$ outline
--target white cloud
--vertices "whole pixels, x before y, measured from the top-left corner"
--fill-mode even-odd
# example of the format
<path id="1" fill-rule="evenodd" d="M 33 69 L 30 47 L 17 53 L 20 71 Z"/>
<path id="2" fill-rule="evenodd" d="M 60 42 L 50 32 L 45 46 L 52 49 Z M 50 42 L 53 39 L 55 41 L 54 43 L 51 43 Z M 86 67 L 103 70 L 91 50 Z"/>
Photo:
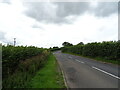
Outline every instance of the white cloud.
<path id="1" fill-rule="evenodd" d="M 13 42 L 13 38 L 16 37 L 17 43 L 17 45 L 33 45 L 41 47 L 45 47 L 62 46 L 63 41 L 67 41 L 71 43 L 76 44 L 82 41 L 83 42 L 85 43 L 95 41 L 117 40 L 118 38 L 118 17 L 116 13 L 112 14 L 107 17 L 98 17 L 94 15 L 87 12 L 81 15 L 70 15 L 65 18 L 67 21 L 67 18 L 70 22 L 69 24 L 67 23 L 62 24 L 48 23 L 39 22 L 36 20 L 32 18 L 28 17 L 24 14 L 24 12 L 26 9 L 22 4 L 22 3 L 17 1 L 10 4 L 4 3 L 0 3 L 0 31 L 5 33 L 5 39 L 8 41 Z M 49 14 L 55 17 L 56 16 L 54 12 L 53 14 L 55 15 Z M 48 14 L 51 13 L 49 10 Z M 54 7 L 53 5 L 53 9 L 54 11 Z M 2 42 L 1 39 L 0 42 Z"/>
<path id="2" fill-rule="evenodd" d="M 90 4 L 91 7 L 96 8 L 98 6 L 98 2 L 96 1 L 92 2 Z"/>

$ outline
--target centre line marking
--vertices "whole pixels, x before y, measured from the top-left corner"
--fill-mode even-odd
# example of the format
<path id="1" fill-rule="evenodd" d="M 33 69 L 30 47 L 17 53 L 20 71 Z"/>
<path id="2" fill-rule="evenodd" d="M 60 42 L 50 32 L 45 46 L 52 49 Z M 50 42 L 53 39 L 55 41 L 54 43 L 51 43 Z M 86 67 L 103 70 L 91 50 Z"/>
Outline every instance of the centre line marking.
<path id="1" fill-rule="evenodd" d="M 85 63 L 83 62 L 81 61 L 81 63 Z"/>
<path id="2" fill-rule="evenodd" d="M 83 62 L 76 59 L 76 61 L 80 62 L 81 63 L 85 63 Z"/>
<path id="3" fill-rule="evenodd" d="M 72 59 L 72 57 L 70 56 L 68 57 Z"/>
<path id="4" fill-rule="evenodd" d="M 102 72 L 111 76 L 115 78 L 120 79 L 120 77 L 114 75 L 105 71 L 100 69 L 93 66 L 91 67 Z"/>

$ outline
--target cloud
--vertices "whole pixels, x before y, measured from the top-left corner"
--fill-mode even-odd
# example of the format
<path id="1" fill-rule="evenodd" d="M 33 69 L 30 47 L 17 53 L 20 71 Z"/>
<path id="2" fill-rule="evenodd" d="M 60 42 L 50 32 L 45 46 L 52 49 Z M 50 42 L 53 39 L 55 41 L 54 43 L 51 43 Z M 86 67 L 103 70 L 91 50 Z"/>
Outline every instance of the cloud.
<path id="1" fill-rule="evenodd" d="M 1 38 L 0 41 L 3 42 L 9 43 L 9 42 L 13 43 L 13 38 L 16 38 L 17 44 L 18 45 L 32 45 L 40 47 L 47 47 L 47 48 L 55 46 L 62 46 L 63 41 L 67 41 L 71 43 L 76 44 L 82 41 L 82 42 L 86 43 L 94 41 L 115 40 L 117 40 L 118 28 L 118 21 L 117 13 L 113 11 L 111 11 L 111 12 L 106 9 L 104 5 L 100 5 L 106 10 L 107 10 L 109 14 L 102 14 L 98 11 L 102 9 L 98 6 L 103 3 L 80 3 L 69 3 L 63 3 L 49 2 L 51 3 L 39 2 L 40 3 L 32 2 L 23 3 L 19 1 L 17 2 L 18 1 L 15 2 L 11 2 L 11 4 L 4 3 L 0 3 L 0 33 Z M 96 14 L 99 12 L 100 14 L 101 15 Z M 109 3 L 108 1 L 108 5 L 109 7 Z"/>
<path id="2" fill-rule="evenodd" d="M 89 8 L 89 4 L 86 2 L 82 3 L 84 2 L 78 2 L 80 3 L 76 2 L 71 3 L 69 2 L 61 2 L 57 3 L 59 2 L 53 2 L 55 3 L 51 2 L 47 3 L 39 2 L 31 2 L 29 3 L 25 3 L 24 5 L 28 7 L 28 10 L 25 12 L 27 16 L 28 15 L 30 17 L 35 18 L 37 21 L 49 23 L 59 23 L 57 24 L 62 23 L 69 23 L 69 20 L 66 19 L 67 16 L 76 15 L 82 14 Z"/>
<path id="3" fill-rule="evenodd" d="M 95 2 L 97 3 L 93 2 L 46 2 L 48 3 L 40 2 L 28 2 L 23 4 L 28 8 L 25 13 L 26 15 L 35 19 L 40 22 L 51 23 L 59 24 L 64 23 L 62 24 L 67 23 L 69 24 L 70 22 L 70 20 L 66 19 L 67 17 L 75 15 L 76 17 L 81 15 L 87 12 L 91 13 L 99 17 L 106 17 L 112 14 L 117 13 L 118 9 L 118 3 L 116 2 Z"/>
<path id="4" fill-rule="evenodd" d="M 35 24 L 31 27 L 34 28 L 39 28 L 44 29 L 38 25 Z"/>
<path id="5" fill-rule="evenodd" d="M 54 23 L 54 19 L 55 21 L 57 17 L 56 16 L 56 10 L 57 6 L 52 3 L 48 3 L 47 1 L 47 3 L 41 2 L 32 2 L 28 3 L 24 3 L 26 4 L 24 5 L 28 7 L 28 10 L 25 12 L 27 16 L 28 15 L 30 17 L 31 17 L 37 20 L 38 21 L 43 22 L 47 22 L 47 21 L 52 23 L 53 21 Z"/>
<path id="6" fill-rule="evenodd" d="M 3 3 L 11 4 L 11 0 L 2 0 L 2 4 Z"/>
<path id="7" fill-rule="evenodd" d="M 1 31 L 0 32 L 0 43 L 7 44 L 5 43 L 10 44 L 12 44 L 12 41 L 9 41 L 6 37 L 6 33 Z"/>
<path id="8" fill-rule="evenodd" d="M 73 3 L 69 2 L 61 2 L 57 3 L 54 3 L 58 5 L 57 14 L 57 16 L 63 18 L 70 15 L 77 15 L 84 14 L 84 12 L 86 12 L 89 8 L 89 3 L 87 2 L 71 2 Z"/>
<path id="9" fill-rule="evenodd" d="M 97 6 L 95 8 L 91 8 L 90 13 L 92 10 L 92 14 L 93 12 L 96 16 L 105 17 L 106 17 L 110 15 L 118 12 L 118 3 L 116 2 L 99 2 Z"/>
<path id="10" fill-rule="evenodd" d="M 5 33 L 0 31 L 0 41 L 5 41 Z"/>

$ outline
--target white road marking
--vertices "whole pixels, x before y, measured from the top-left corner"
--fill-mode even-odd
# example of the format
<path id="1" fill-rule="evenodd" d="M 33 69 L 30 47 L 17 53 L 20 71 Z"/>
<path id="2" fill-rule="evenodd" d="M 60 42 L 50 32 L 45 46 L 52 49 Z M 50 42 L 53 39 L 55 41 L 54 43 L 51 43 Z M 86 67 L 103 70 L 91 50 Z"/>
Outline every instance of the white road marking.
<path id="1" fill-rule="evenodd" d="M 69 56 L 70 59 L 73 59 L 71 58 L 73 57 Z"/>
<path id="2" fill-rule="evenodd" d="M 105 71 L 100 69 L 93 66 L 91 67 L 102 72 L 111 76 L 115 78 L 120 79 L 120 77 L 114 75 Z"/>
<path id="3" fill-rule="evenodd" d="M 85 63 L 83 62 L 81 61 L 81 63 Z"/>
<path id="4" fill-rule="evenodd" d="M 80 62 L 81 63 L 85 63 L 83 62 L 76 59 L 76 61 Z"/>

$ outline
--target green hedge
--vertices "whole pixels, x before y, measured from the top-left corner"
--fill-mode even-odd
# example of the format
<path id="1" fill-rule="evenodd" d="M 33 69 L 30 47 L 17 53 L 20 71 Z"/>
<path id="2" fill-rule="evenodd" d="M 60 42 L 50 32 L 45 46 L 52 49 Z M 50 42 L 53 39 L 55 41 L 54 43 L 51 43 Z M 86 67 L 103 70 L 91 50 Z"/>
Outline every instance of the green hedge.
<path id="1" fill-rule="evenodd" d="M 30 47 L 24 46 L 18 46 L 14 47 L 14 46 L 9 45 L 7 46 L 2 46 L 2 65 L 3 69 L 2 67 L 3 71 L 3 74 L 2 72 L 3 76 L 3 79 L 8 77 L 8 73 L 9 74 L 15 73 L 14 72 L 18 66 L 21 60 L 22 61 L 23 61 L 34 56 L 41 54 L 44 50 L 45 49 L 35 47 L 33 46 L 28 46 Z"/>
<path id="2" fill-rule="evenodd" d="M 70 47 L 66 47 L 62 48 L 63 53 L 64 52 L 68 52 L 76 54 L 79 54 L 84 56 L 97 57 L 101 57 L 106 59 L 117 60 L 119 59 L 120 61 L 120 42 L 116 41 L 105 41 L 101 43 L 100 42 L 96 42 L 90 43 L 83 45 L 75 45 Z"/>
<path id="3" fill-rule="evenodd" d="M 2 84 L 3 88 L 23 88 L 27 87 L 27 83 L 36 72 L 36 71 L 40 69 L 46 61 L 50 53 L 47 49 L 39 48 L 32 46 L 15 46 L 17 47 L 12 46 L 8 45 L 10 46 L 2 46 L 2 72 L 3 70 L 2 75 L 2 81 L 3 79 Z"/>

